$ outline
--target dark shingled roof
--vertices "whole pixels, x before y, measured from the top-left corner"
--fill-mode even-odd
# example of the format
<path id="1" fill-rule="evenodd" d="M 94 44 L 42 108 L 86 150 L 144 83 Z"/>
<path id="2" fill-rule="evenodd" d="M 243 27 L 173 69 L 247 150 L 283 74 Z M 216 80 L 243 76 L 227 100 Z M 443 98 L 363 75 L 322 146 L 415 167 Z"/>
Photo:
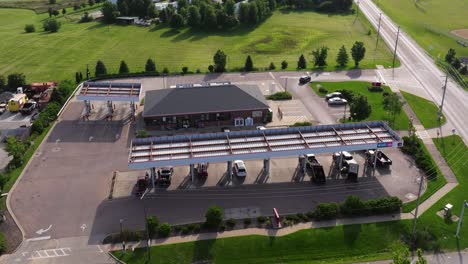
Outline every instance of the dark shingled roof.
<path id="1" fill-rule="evenodd" d="M 200 113 L 222 112 L 248 110 L 261 110 L 269 108 L 267 101 L 259 89 L 256 85 L 226 85 L 222 86 L 195 87 L 187 88 L 175 88 L 147 91 L 145 95 L 145 99 L 143 117 L 178 115 Z"/>

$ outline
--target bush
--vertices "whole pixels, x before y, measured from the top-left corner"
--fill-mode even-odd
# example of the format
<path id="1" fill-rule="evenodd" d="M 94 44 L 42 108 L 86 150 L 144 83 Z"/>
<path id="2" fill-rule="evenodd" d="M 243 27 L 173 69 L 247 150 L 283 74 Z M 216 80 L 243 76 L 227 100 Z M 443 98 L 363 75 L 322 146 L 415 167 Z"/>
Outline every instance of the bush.
<path id="1" fill-rule="evenodd" d="M 139 138 L 144 138 L 149 136 L 148 132 L 147 131 L 142 129 L 143 130 L 138 130 L 137 133 L 136 137 Z"/>
<path id="2" fill-rule="evenodd" d="M 276 68 L 275 64 L 272 62 L 271 62 L 268 68 L 270 70 L 275 70 Z"/>
<path id="3" fill-rule="evenodd" d="M 169 236 L 172 230 L 172 228 L 168 223 L 164 223 L 160 225 L 158 229 L 158 234 L 160 237 L 164 237 L 164 238 Z"/>
<path id="4" fill-rule="evenodd" d="M 314 211 L 309 211 L 311 212 L 307 212 L 306 215 L 309 219 L 314 219 Z M 320 204 L 319 205 L 320 207 Z"/>
<path id="5" fill-rule="evenodd" d="M 312 214 L 313 219 L 317 220 L 318 221 L 335 219 L 338 215 L 338 204 L 334 203 L 322 203 L 317 206 Z"/>
<path id="6" fill-rule="evenodd" d="M 290 224 L 296 224 L 300 222 L 300 220 L 298 216 L 296 215 L 288 215 L 287 217 L 286 215 L 286 220 L 290 222 L 292 223 Z"/>
<path id="7" fill-rule="evenodd" d="M 158 218 L 154 216 L 151 216 L 147 218 L 147 225 L 149 236 L 152 237 L 157 233 L 158 228 L 159 224 L 159 220 Z"/>
<path id="8" fill-rule="evenodd" d="M 218 206 L 214 205 L 214 206 L 209 207 L 205 214 L 206 221 L 205 222 L 208 228 L 209 227 L 218 227 L 221 225 L 223 218 L 223 214 L 221 208 Z"/>
<path id="9" fill-rule="evenodd" d="M 298 213 L 296 214 L 300 221 L 301 220 L 303 222 L 307 222 L 309 220 L 308 216 L 302 213 Z"/>
<path id="10" fill-rule="evenodd" d="M 368 86 L 368 90 L 371 92 L 381 92 L 383 91 L 383 87 L 377 86 Z"/>
<path id="11" fill-rule="evenodd" d="M 183 74 L 187 74 L 188 72 L 188 67 L 184 66 L 186 67 L 182 67 L 182 72 Z"/>
<path id="12" fill-rule="evenodd" d="M 268 111 L 266 115 L 265 114 L 264 123 L 267 123 L 272 122 L 273 114 L 272 112 Z"/>
<path id="13" fill-rule="evenodd" d="M 358 196 L 350 195 L 341 206 L 340 211 L 344 216 L 358 216 L 367 214 L 366 205 Z"/>
<path id="14" fill-rule="evenodd" d="M 199 224 L 194 224 L 193 232 L 195 233 L 199 233 L 201 230 L 201 225 Z"/>
<path id="15" fill-rule="evenodd" d="M 90 22 L 94 19 L 93 18 L 91 15 L 90 17 L 88 12 L 84 12 L 84 13 L 79 21 L 79 23 L 83 23 Z"/>
<path id="16" fill-rule="evenodd" d="M 336 90 L 336 92 L 340 92 L 343 96 L 343 98 L 347 100 L 349 104 L 350 103 L 353 101 L 354 97 L 353 91 L 344 89 L 339 89 L 341 90 Z"/>
<path id="17" fill-rule="evenodd" d="M 292 127 L 296 127 L 307 126 L 311 126 L 312 124 L 311 122 L 305 121 L 303 122 L 297 122 L 290 126 Z"/>
<path id="18" fill-rule="evenodd" d="M 169 71 L 167 67 L 165 67 L 162 72 L 164 74 L 169 74 Z"/>
<path id="19" fill-rule="evenodd" d="M 44 32 L 45 31 L 52 32 L 50 33 L 58 32 L 59 29 L 61 25 L 56 19 L 52 18 L 47 18 L 43 23 Z"/>
<path id="20" fill-rule="evenodd" d="M 129 242 L 130 241 L 140 241 L 142 238 L 141 234 L 139 232 L 127 230 L 128 229 L 124 229 L 123 231 L 122 229 L 122 233 L 116 233 L 109 236 L 104 239 L 103 243 L 120 243 L 123 241 Z"/>
<path id="21" fill-rule="evenodd" d="M 264 224 L 266 221 L 266 217 L 262 216 L 258 216 L 260 217 L 257 217 L 257 222 L 260 224 Z"/>
<path id="22" fill-rule="evenodd" d="M 35 32 L 35 26 L 32 24 L 27 24 L 24 29 L 26 33 L 30 33 Z"/>
<path id="23" fill-rule="evenodd" d="M 236 220 L 231 218 L 227 220 L 226 223 L 227 226 L 232 229 L 236 224 Z"/>
<path id="24" fill-rule="evenodd" d="M 285 91 L 283 92 L 277 92 L 274 94 L 267 96 L 267 99 L 270 100 L 288 100 L 292 99 L 292 95 L 289 92 Z"/>
<path id="25" fill-rule="evenodd" d="M 287 68 L 288 66 L 288 65 L 287 61 L 283 60 L 281 63 L 281 69 L 283 69 L 283 70 Z"/>
<path id="26" fill-rule="evenodd" d="M 385 214 L 399 212 L 401 207 L 402 207 L 402 201 L 397 197 L 382 197 L 384 198 L 379 198 L 367 201 L 365 203 L 369 211 L 368 214 Z"/>
<path id="27" fill-rule="evenodd" d="M 186 235 L 190 233 L 190 231 L 188 227 L 186 226 L 185 226 L 181 228 L 181 234 Z"/>
<path id="28" fill-rule="evenodd" d="M 320 86 L 319 90 L 318 88 L 319 93 L 323 94 L 327 94 L 328 92 L 328 90 L 324 88 L 321 86 Z"/>
<path id="29" fill-rule="evenodd" d="M 247 227 L 251 224 L 252 220 L 250 218 L 246 218 L 245 220 L 244 218 L 244 226 Z"/>

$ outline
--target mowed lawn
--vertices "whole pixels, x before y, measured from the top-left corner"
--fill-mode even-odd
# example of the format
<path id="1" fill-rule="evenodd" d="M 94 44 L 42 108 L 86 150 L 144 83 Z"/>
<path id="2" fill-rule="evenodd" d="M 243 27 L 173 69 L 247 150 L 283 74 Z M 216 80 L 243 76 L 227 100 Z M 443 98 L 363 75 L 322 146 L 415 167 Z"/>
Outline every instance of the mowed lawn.
<path id="1" fill-rule="evenodd" d="M 112 253 L 128 264 L 159 263 L 172 263 L 176 264 L 193 263 L 230 263 L 234 264 L 243 263 L 349 263 L 372 260 L 378 258 L 390 258 L 390 245 L 399 239 L 399 231 L 405 228 L 405 222 L 389 222 L 375 224 L 340 226 L 326 228 L 302 230 L 283 237 L 249 236 L 200 241 L 151 247 L 151 258 L 150 262 L 145 262 L 147 252 L 145 248 L 136 249 L 134 252 L 128 251 L 123 256 L 121 251 L 116 251 Z"/>
<path id="2" fill-rule="evenodd" d="M 405 92 L 401 91 L 401 93 L 418 118 L 426 129 L 438 127 L 440 125 L 437 117 L 439 109 L 436 104 L 430 101 L 418 96 Z M 443 115 L 441 124 L 443 124 L 447 121 Z"/>
<path id="3" fill-rule="evenodd" d="M 265 68 L 273 61 L 279 70 L 282 59 L 289 63 L 288 70 L 295 70 L 299 56 L 302 52 L 307 59 L 312 61 L 311 50 L 326 44 L 330 49 L 328 56 L 329 69 L 334 69 L 337 51 L 343 44 L 349 49 L 356 40 L 363 41 L 368 48 L 365 59 L 361 63 L 361 67 L 373 68 L 377 64 L 391 66 L 391 53 L 388 48 L 383 46 L 374 52 L 373 48 L 375 33 L 367 34 L 370 28 L 368 21 L 361 17 L 355 21 L 356 15 L 329 15 L 306 11 L 300 12 L 277 11 L 261 25 L 253 29 L 241 28 L 231 31 L 198 32 L 187 29 L 177 31 L 163 26 L 149 27 L 106 25 L 96 22 L 78 24 L 74 19 L 59 18 L 63 25 L 58 33 L 50 34 L 42 32 L 42 22 L 48 15 L 37 15 L 30 10 L 8 9 L 0 9 L 0 73 L 6 75 L 13 72 L 22 72 L 26 74 L 28 81 L 60 80 L 66 78 L 73 78 L 76 71 L 84 72 L 88 63 L 93 74 L 97 59 L 103 60 L 109 72 L 114 73 L 118 71 L 120 60 L 126 60 L 131 72 L 142 71 L 147 58 L 153 58 L 159 71 L 166 67 L 172 72 L 176 71 L 180 72 L 183 66 L 188 66 L 190 71 L 195 71 L 198 67 L 202 72 L 206 72 L 216 50 L 221 49 L 228 55 L 227 68 L 243 67 L 247 55 L 251 55 L 255 66 Z M 24 33 L 25 24 L 35 24 L 37 32 L 29 34 Z M 308 65 L 309 69 L 313 66 L 309 60 Z M 351 60 L 348 67 L 353 67 Z"/>
<path id="4" fill-rule="evenodd" d="M 398 24 L 418 42 L 424 49 L 428 51 L 434 56 L 441 55 L 442 60 L 450 47 L 454 48 L 459 56 L 468 56 L 468 49 L 456 43 L 457 38 L 449 32 L 460 29 L 468 29 L 468 20 L 467 16 L 468 4 L 468 0 L 422 0 L 418 1 L 398 0 L 373 0 L 390 18 Z"/>
<path id="5" fill-rule="evenodd" d="M 324 97 L 325 95 L 318 92 L 317 84 L 319 84 L 324 88 L 328 90 L 328 94 L 338 90 L 344 89 L 348 90 L 352 90 L 354 94 L 361 94 L 367 97 L 368 101 L 372 108 L 372 111 L 370 115 L 366 120 L 389 120 L 390 116 L 383 108 L 383 92 L 372 92 L 368 91 L 367 87 L 371 85 L 369 82 L 350 81 L 346 82 L 314 82 L 310 84 L 310 85 L 319 96 Z M 395 120 L 395 124 L 393 128 L 397 130 L 408 130 L 409 120 L 406 114 L 402 110 Z M 391 92 L 390 87 L 384 87 L 384 92 Z"/>

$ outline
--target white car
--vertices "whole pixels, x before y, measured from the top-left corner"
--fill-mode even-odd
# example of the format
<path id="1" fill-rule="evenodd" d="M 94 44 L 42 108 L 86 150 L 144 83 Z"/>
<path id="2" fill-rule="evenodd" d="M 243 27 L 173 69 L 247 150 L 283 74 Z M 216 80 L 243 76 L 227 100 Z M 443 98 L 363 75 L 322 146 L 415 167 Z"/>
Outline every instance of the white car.
<path id="1" fill-rule="evenodd" d="M 353 158 L 352 154 L 346 151 L 344 151 L 342 152 L 343 156 L 343 159 L 346 160 L 353 160 Z M 336 160 L 340 158 L 340 154 L 342 153 L 338 152 L 335 152 L 333 155 L 333 160 Z"/>
<path id="2" fill-rule="evenodd" d="M 328 102 L 329 105 L 343 105 L 347 104 L 347 100 L 342 98 L 336 97 L 329 99 Z"/>
<path id="3" fill-rule="evenodd" d="M 239 177 L 246 177 L 246 168 L 244 162 L 241 160 L 235 160 L 234 162 L 233 171 L 234 169 L 234 174 Z"/>
<path id="4" fill-rule="evenodd" d="M 339 92 L 334 92 L 329 94 L 328 94 L 325 96 L 326 100 L 329 100 L 333 98 L 341 98 L 344 96 Z"/>
<path id="5" fill-rule="evenodd" d="M 256 129 L 259 130 L 265 130 L 267 129 L 263 126 L 257 126 Z"/>

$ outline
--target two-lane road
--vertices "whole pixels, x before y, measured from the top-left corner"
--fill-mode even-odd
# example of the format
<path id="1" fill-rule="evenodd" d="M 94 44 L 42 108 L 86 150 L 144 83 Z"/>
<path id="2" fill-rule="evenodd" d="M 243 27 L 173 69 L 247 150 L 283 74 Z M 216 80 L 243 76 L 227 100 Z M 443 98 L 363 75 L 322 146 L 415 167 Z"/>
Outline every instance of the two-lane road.
<path id="1" fill-rule="evenodd" d="M 397 54 L 402 63 L 419 83 L 424 90 L 430 95 L 435 103 L 439 105 L 442 101 L 444 81 L 445 73 L 440 70 L 435 64 L 431 57 L 420 47 L 404 32 L 400 28 L 400 35 L 397 50 Z M 457 133 L 464 139 L 465 143 L 468 143 L 468 129 L 465 125 L 468 120 L 468 93 L 451 81 L 448 82 L 443 112 L 450 122 L 456 129 Z M 394 50 L 398 29 L 398 25 L 384 14 L 382 14 L 381 27 L 380 31 L 382 39 Z M 359 7 L 371 23 L 377 28 L 380 14 L 383 13 L 371 0 L 359 0 Z"/>

